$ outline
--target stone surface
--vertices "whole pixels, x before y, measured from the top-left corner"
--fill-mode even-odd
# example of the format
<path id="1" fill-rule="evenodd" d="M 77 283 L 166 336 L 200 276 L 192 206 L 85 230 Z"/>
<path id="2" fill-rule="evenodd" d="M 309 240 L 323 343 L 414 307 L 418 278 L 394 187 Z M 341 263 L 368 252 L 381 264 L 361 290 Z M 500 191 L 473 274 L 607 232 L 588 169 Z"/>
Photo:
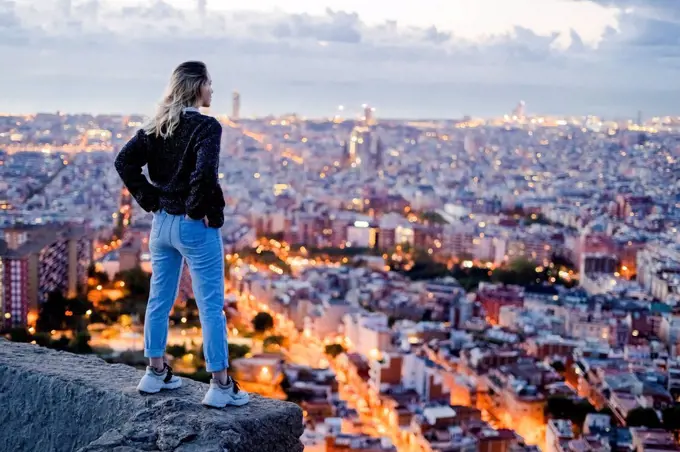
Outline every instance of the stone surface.
<path id="1" fill-rule="evenodd" d="M 0 338 L 0 451 L 83 452 L 113 451 L 118 452 L 161 451 L 192 452 L 301 452 L 303 447 L 299 439 L 303 432 L 302 411 L 297 405 L 251 395 L 251 402 L 243 407 L 230 407 L 220 410 L 203 407 L 200 402 L 208 386 L 185 378 L 183 388 L 152 395 L 141 395 L 134 388 L 144 373 L 128 366 L 108 364 L 99 358 L 54 351 L 33 345 L 12 343 Z"/>

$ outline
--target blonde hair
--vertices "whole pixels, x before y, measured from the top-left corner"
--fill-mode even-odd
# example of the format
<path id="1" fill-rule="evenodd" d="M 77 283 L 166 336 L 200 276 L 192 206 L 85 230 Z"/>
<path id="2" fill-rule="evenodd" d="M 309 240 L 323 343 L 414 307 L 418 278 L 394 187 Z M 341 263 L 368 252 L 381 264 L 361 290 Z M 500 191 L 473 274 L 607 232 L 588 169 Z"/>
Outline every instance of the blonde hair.
<path id="1" fill-rule="evenodd" d="M 148 135 L 160 136 L 164 138 L 170 138 L 178 125 L 184 108 L 196 106 L 196 103 L 200 96 L 201 87 L 208 82 L 208 74 L 206 65 L 202 62 L 196 61 L 189 61 L 181 64 L 173 71 L 169 85 L 155 115 L 143 128 Z"/>

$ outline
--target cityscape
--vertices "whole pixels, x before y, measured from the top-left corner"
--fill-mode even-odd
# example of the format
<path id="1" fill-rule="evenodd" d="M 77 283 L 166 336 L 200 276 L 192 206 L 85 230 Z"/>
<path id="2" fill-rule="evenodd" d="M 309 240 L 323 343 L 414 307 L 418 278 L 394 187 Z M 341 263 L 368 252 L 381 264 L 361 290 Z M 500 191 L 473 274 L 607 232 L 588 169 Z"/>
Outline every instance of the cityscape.
<path id="1" fill-rule="evenodd" d="M 304 451 L 409 452 L 631 451 L 680 450 L 680 182 L 680 117 L 645 117 L 641 111 L 635 119 L 615 120 L 591 116 L 550 116 L 533 113 L 530 104 L 520 101 L 498 117 L 449 120 L 398 120 L 379 117 L 379 105 L 340 105 L 332 116 L 311 119 L 295 115 L 248 117 L 241 115 L 242 95 L 234 91 L 230 114 L 214 114 L 223 127 L 219 180 L 225 195 L 225 311 L 228 321 L 230 372 L 245 390 L 298 404 L 304 412 Z M 143 124 L 143 115 L 77 115 L 59 112 L 0 116 L 0 326 L 6 339 L 74 353 L 98 355 L 107 361 L 143 368 L 143 322 L 151 272 L 148 249 L 151 215 L 141 209 L 120 181 L 113 164 L 117 152 Z M 171 317 L 167 354 L 175 373 L 207 383 L 200 324 L 189 273 L 185 269 Z"/>

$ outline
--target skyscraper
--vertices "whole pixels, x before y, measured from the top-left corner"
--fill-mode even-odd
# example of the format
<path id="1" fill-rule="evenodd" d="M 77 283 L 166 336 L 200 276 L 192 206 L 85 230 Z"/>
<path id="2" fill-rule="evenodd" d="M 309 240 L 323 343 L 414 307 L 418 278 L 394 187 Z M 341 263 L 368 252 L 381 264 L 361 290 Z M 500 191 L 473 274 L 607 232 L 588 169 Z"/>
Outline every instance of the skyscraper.
<path id="1" fill-rule="evenodd" d="M 370 126 L 375 124 L 374 115 L 375 109 L 366 104 L 362 105 L 364 112 L 364 122 L 366 126 Z"/>
<path id="2" fill-rule="evenodd" d="M 232 112 L 231 119 L 234 120 L 238 120 L 240 117 L 240 111 L 241 103 L 240 94 L 237 90 L 233 93 L 232 102 Z"/>
<path id="3" fill-rule="evenodd" d="M 346 154 L 348 163 L 354 167 L 360 167 L 363 173 L 370 175 L 379 170 L 383 164 L 383 160 L 384 146 L 376 130 L 373 128 L 358 126 L 352 130 L 349 142 L 348 151 L 344 153 Z"/>
<path id="4" fill-rule="evenodd" d="M 514 119 L 522 119 L 524 118 L 526 114 L 525 108 L 526 104 L 522 99 L 513 111 L 513 115 Z"/>

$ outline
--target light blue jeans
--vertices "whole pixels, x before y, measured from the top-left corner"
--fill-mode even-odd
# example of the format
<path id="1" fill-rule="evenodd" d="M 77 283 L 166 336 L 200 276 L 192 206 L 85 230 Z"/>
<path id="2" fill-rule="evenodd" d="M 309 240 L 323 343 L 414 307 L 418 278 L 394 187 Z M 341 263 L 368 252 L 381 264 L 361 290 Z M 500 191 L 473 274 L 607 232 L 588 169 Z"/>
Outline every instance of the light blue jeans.
<path id="1" fill-rule="evenodd" d="M 226 328 L 226 319 L 223 308 L 224 302 L 224 255 L 221 234 L 219 229 L 207 227 L 202 220 L 193 220 L 184 216 L 172 215 L 162 210 L 154 214 L 149 244 L 152 268 L 150 293 L 146 312 L 144 330 L 144 353 L 147 358 L 163 357 L 165 353 L 169 326 L 169 315 L 178 293 L 181 273 L 185 259 L 191 274 L 192 284 L 198 308 L 203 335 L 203 348 L 207 372 L 217 372 L 228 368 L 228 348 Z"/>

